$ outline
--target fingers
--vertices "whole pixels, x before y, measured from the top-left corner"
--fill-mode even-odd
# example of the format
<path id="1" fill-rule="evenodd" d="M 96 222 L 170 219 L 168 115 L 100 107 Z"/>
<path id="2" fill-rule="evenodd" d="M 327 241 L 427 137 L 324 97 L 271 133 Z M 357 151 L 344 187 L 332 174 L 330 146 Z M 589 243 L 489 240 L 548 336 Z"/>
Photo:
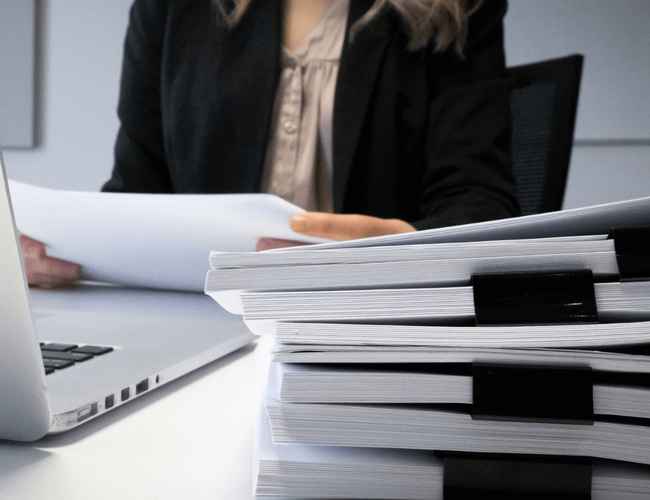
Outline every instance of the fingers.
<path id="1" fill-rule="evenodd" d="M 299 233 L 311 236 L 339 240 L 345 240 L 405 232 L 415 230 L 408 223 L 395 219 L 384 219 L 362 215 L 336 214 L 309 212 L 295 216 L 291 221 L 291 228 Z"/>
<path id="2" fill-rule="evenodd" d="M 80 279 L 81 269 L 79 265 L 55 258 L 47 256 L 45 244 L 39 242 L 21 234 L 20 239 L 25 264 L 27 279 L 30 285 L 52 288 L 71 284 Z"/>
<path id="3" fill-rule="evenodd" d="M 66 261 L 50 257 L 45 257 L 41 258 L 33 259 L 25 258 L 27 278 L 30 285 L 53 287 L 68 285 L 80 280 L 80 266 Z"/>
<path id="4" fill-rule="evenodd" d="M 274 249 L 279 248 L 283 248 L 297 246 L 301 246 L 305 244 L 300 242 L 289 240 L 278 239 L 270 238 L 262 238 L 258 240 L 256 247 L 256 251 L 262 251 Z"/>
<path id="5" fill-rule="evenodd" d="M 356 215 L 344 215 L 314 212 L 297 215 L 291 221 L 291 228 L 296 232 L 311 236 L 339 240 L 352 239 L 365 230 L 365 225 Z M 359 225 L 364 224 L 363 229 Z"/>
<path id="6" fill-rule="evenodd" d="M 22 248 L 23 254 L 25 258 L 32 258 L 36 259 L 46 257 L 46 249 L 44 244 L 38 241 L 28 237 L 24 235 L 20 235 L 20 243 Z"/>

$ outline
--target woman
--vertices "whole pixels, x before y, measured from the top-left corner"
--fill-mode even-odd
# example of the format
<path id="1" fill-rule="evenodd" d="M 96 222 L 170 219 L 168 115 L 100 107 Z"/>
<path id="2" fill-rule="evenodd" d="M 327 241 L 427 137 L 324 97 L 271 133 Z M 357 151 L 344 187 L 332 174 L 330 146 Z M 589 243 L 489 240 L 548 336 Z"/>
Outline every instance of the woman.
<path id="1" fill-rule="evenodd" d="M 105 191 L 161 193 L 205 193 L 272 192 L 306 208 L 309 212 L 290 221 L 294 230 L 308 235 L 342 239 L 381 235 L 514 216 L 518 209 L 509 162 L 509 90 L 504 67 L 503 20 L 507 7 L 506 0 L 153 0 L 135 0 L 125 45 L 119 114 L 121 125 L 116 144 L 114 169 Z M 30 283 L 49 286 L 64 284 L 78 278 L 78 266 L 48 258 L 41 243 L 23 239 Z M 259 246 L 265 248 L 287 243 L 265 240 Z"/>

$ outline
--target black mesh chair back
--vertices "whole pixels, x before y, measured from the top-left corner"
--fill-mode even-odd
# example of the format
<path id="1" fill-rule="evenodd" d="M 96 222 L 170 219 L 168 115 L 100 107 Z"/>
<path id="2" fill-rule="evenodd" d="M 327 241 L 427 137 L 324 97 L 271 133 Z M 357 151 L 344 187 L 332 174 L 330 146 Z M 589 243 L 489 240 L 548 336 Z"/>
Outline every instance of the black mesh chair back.
<path id="1" fill-rule="evenodd" d="M 513 167 L 518 196 L 523 215 L 527 215 L 558 210 L 562 208 L 572 150 L 577 107 L 584 59 L 581 54 L 510 68 L 507 72 L 513 83 L 511 102 L 513 123 L 512 138 Z"/>

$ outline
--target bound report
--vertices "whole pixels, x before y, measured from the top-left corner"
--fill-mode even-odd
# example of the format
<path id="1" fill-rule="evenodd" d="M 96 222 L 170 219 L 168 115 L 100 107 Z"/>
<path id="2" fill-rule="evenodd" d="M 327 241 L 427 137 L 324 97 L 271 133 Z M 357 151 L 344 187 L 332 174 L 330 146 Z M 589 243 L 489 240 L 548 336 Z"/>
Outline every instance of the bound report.
<path id="1" fill-rule="evenodd" d="M 461 235 L 463 230 L 451 228 L 429 232 L 420 239 L 410 235 L 377 239 L 387 247 L 360 248 L 338 244 L 257 256 L 212 254 L 225 289 L 212 296 L 233 301 L 255 333 L 273 333 L 277 339 L 261 428 L 256 491 L 257 496 L 376 498 L 468 498 L 523 498 L 594 498 L 600 476 L 607 475 L 611 498 L 633 498 L 642 494 L 650 468 L 650 308 L 649 228 L 614 229 L 605 236 L 527 241 L 429 244 L 439 237 Z M 534 218 L 532 225 L 499 223 L 476 227 L 478 237 L 570 236 L 569 225 L 584 223 L 592 230 L 599 225 L 592 210 L 571 215 Z M 603 474 L 603 460 L 641 464 L 635 479 L 621 469 Z M 546 234 L 536 222 L 544 219 L 552 229 Z"/>
<path id="2" fill-rule="evenodd" d="M 393 364 L 397 365 L 422 364 L 432 365 L 447 364 L 501 363 L 557 366 L 566 365 L 573 366 L 577 364 L 597 371 L 608 372 L 650 373 L 650 349 L 647 344 L 623 349 L 619 352 L 588 350 L 558 349 L 523 349 L 440 347 L 395 346 L 370 346 L 302 345 L 279 345 L 274 355 L 275 361 L 286 363 L 359 364 Z"/>
<path id="3" fill-rule="evenodd" d="M 617 277 L 619 273 L 613 240 L 602 239 L 559 242 L 552 240 L 540 242 L 483 242 L 468 244 L 418 245 L 414 246 L 351 249 L 351 261 L 345 262 L 346 250 L 301 251 L 278 253 L 259 253 L 257 259 L 245 254 L 243 260 L 258 260 L 258 265 L 241 265 L 234 267 L 231 254 L 211 254 L 211 268 L 207 275 L 206 288 L 209 292 L 221 290 L 297 290 L 423 286 L 428 285 L 443 286 L 469 283 L 472 275 L 477 273 L 531 270 L 558 270 L 591 269 L 598 277 Z M 294 254 L 306 262 L 311 254 L 312 263 L 292 263 Z M 272 264 L 280 256 L 286 256 L 288 262 Z M 269 258 L 266 264 L 263 257 Z"/>
<path id="4" fill-rule="evenodd" d="M 400 346 L 512 348 L 592 348 L 639 345 L 650 342 L 650 322 L 646 321 L 620 323 L 580 323 L 536 325 L 533 329 L 529 325 L 467 326 L 457 326 L 351 323 L 281 322 L 269 323 L 266 328 L 279 342 L 287 344 L 301 344 L 307 346 L 321 345 L 380 346 Z"/>
<path id="5" fill-rule="evenodd" d="M 478 366 L 471 406 L 437 405 L 340 404 L 290 403 L 282 400 L 279 376 L 275 372 L 269 388 L 266 404 L 272 439 L 275 444 L 424 450 L 450 452 L 588 457 L 646 464 L 650 464 L 650 427 L 647 420 L 599 414 L 610 402 L 600 402 L 592 396 L 599 393 L 588 383 L 593 381 L 590 371 L 568 373 L 560 369 L 556 370 L 506 367 L 501 370 L 493 365 Z"/>
<path id="6" fill-rule="evenodd" d="M 650 464 L 650 430 L 648 426 L 599 420 L 590 425 L 555 423 L 484 421 L 473 419 L 469 413 L 453 410 L 375 405 L 350 405 L 296 404 L 277 401 L 267 401 L 267 409 L 270 417 L 273 442 L 280 444 L 302 444 L 330 446 L 409 449 L 468 452 L 473 453 L 532 454 L 589 457 Z"/>
<path id="7" fill-rule="evenodd" d="M 344 498 L 356 500 L 398 498 L 409 500 L 444 500 L 444 491 L 453 487 L 455 462 L 433 453 L 410 450 L 328 447 L 299 445 L 289 446 L 272 444 L 268 419 L 264 411 L 257 429 L 255 484 L 254 492 L 257 499 L 287 498 L 318 499 L 337 499 Z M 531 481 L 536 494 L 546 493 L 550 499 L 563 491 L 567 471 L 571 472 L 570 485 L 577 490 L 583 489 L 594 500 L 624 499 L 629 500 L 650 500 L 650 471 L 647 467 L 598 461 L 594 465 L 559 461 L 527 461 L 514 463 L 503 459 L 496 461 L 484 461 L 483 457 L 468 459 L 490 475 L 485 477 L 479 472 L 472 475 L 464 474 L 462 486 L 471 486 L 476 489 L 484 482 L 486 492 L 499 493 L 499 488 L 508 488 L 507 484 L 495 484 L 494 477 L 505 471 L 502 477 L 516 476 L 521 492 L 523 471 L 532 466 L 533 476 L 544 480 L 542 484 Z M 576 468 L 580 477 L 577 481 L 574 475 Z"/>
<path id="8" fill-rule="evenodd" d="M 314 321 L 404 323 L 448 323 L 473 322 L 476 318 L 475 295 L 473 286 L 459 287 L 372 289 L 288 292 L 247 292 L 242 294 L 243 315 L 246 320 Z M 650 282 L 645 281 L 599 283 L 593 284 L 598 314 L 602 321 L 635 320 L 650 319 Z M 512 308 L 512 314 L 520 315 L 522 311 Z M 523 323 L 536 323 L 530 320 Z M 256 324 L 249 323 L 254 329 Z"/>
<path id="9" fill-rule="evenodd" d="M 301 250 L 263 253 L 259 255 L 212 253 L 211 260 L 213 268 L 206 277 L 206 292 L 230 312 L 243 314 L 250 319 L 258 319 L 258 309 L 266 310 L 266 303 L 275 305 L 267 311 L 274 316 L 265 319 L 303 319 L 301 309 L 307 309 L 316 301 L 322 301 L 326 307 L 338 307 L 338 300 L 351 300 L 349 308 L 356 308 L 356 314 L 340 307 L 335 311 L 324 311 L 311 319 L 325 320 L 340 312 L 339 320 L 356 320 L 375 312 L 373 306 L 383 310 L 377 320 L 401 319 L 411 313 L 402 307 L 402 300 L 434 300 L 443 307 L 446 299 L 465 308 L 465 312 L 441 310 L 432 316 L 413 311 L 424 319 L 467 319 L 471 309 L 466 297 L 472 290 L 460 286 L 473 285 L 474 276 L 526 272 L 569 272 L 586 269 L 591 272 L 593 281 L 641 280 L 647 277 L 650 267 L 647 257 L 650 247 L 650 227 L 612 230 L 607 239 L 603 236 L 546 239 L 415 245 L 323 250 Z M 295 310 L 296 316 L 280 318 L 276 309 Z M 604 300 L 617 294 L 600 286 Z M 402 310 L 402 314 L 390 314 L 394 306 Z M 425 295 L 435 288 L 436 298 Z M 609 314 L 606 306 L 602 313 Z"/>
<path id="10" fill-rule="evenodd" d="M 474 374 L 476 370 L 471 363 L 452 366 L 441 364 L 403 364 L 354 365 L 282 364 L 277 367 L 280 387 L 278 397 L 280 401 L 288 403 L 371 404 L 462 405 L 469 407 L 473 404 Z M 616 373 L 594 370 L 591 374 L 593 389 L 593 413 L 602 416 L 614 416 L 650 419 L 650 375 L 631 372 Z"/>

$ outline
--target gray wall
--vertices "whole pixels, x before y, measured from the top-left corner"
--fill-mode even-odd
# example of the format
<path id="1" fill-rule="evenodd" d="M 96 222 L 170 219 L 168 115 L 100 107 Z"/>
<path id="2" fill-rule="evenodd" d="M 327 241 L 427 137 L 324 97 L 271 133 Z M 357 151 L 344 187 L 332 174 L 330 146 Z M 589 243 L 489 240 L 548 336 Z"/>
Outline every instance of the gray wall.
<path id="1" fill-rule="evenodd" d="M 650 2 L 646 0 L 512 0 L 507 23 L 507 43 L 509 64 L 518 64 L 580 51 L 587 55 L 576 137 L 577 141 L 568 184 L 566 203 L 568 207 L 650 194 L 650 106 L 646 91 L 650 85 L 650 31 L 646 28 L 650 15 Z M 39 112 L 42 128 L 39 146 L 34 151 L 10 151 L 6 155 L 10 173 L 15 178 L 50 186 L 80 189 L 96 189 L 110 172 L 113 142 L 117 126 L 115 115 L 121 54 L 130 0 L 40 0 L 39 43 L 42 54 L 38 89 L 41 100 Z"/>
<path id="2" fill-rule="evenodd" d="M 564 203 L 567 208 L 640 196 L 650 195 L 650 100 L 647 93 L 650 87 L 650 0 L 511 0 L 506 26 L 508 63 L 512 65 L 579 52 L 586 56 L 576 130 L 576 140 Z"/>
<path id="3" fill-rule="evenodd" d="M 5 156 L 10 176 L 17 179 L 53 187 L 77 189 L 97 189 L 110 173 L 113 144 L 118 124 L 115 114 L 123 43 L 131 0 L 38 0 L 39 15 L 37 39 L 40 77 L 36 87 L 40 102 L 37 110 L 40 126 L 38 146 L 35 150 L 8 151 Z"/>
<path id="4" fill-rule="evenodd" d="M 1 0 L 0 5 L 0 148 L 9 146 L 20 147 L 32 147 L 34 140 L 34 55 L 34 31 L 35 17 L 34 0 Z M 5 120 L 1 117 L 11 117 Z"/>

